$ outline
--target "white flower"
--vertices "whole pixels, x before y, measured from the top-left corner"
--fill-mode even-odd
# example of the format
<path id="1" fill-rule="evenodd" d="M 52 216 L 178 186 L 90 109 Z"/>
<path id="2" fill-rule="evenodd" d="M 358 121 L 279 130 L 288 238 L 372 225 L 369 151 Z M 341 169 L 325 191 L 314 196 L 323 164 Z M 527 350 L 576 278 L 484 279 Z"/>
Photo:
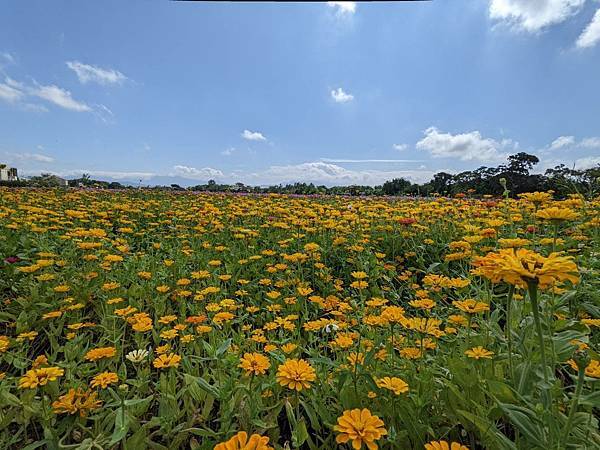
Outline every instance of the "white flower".
<path id="1" fill-rule="evenodd" d="M 139 363 L 143 361 L 149 354 L 149 351 L 144 349 L 139 349 L 129 352 L 126 356 L 126 358 L 133 363 Z"/>

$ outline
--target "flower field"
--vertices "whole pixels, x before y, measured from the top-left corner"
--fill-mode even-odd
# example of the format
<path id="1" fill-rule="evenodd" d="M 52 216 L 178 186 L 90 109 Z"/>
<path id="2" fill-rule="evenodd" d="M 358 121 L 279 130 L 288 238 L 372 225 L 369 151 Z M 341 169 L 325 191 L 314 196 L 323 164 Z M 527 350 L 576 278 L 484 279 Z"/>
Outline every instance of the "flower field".
<path id="1" fill-rule="evenodd" d="M 555 201 L 549 193 L 526 194 L 517 199 L 432 198 L 419 200 L 383 198 L 259 196 L 132 191 L 0 189 L 0 449 L 274 449 L 291 448 L 314 449 L 599 449 L 600 375 L 600 201 L 576 197 Z"/>

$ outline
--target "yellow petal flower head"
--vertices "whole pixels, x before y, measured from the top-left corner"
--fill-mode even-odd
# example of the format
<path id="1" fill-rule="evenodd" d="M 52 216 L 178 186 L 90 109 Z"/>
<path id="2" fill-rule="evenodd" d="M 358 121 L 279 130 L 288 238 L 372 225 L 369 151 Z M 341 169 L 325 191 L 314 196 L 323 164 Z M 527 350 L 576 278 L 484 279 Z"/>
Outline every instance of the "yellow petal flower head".
<path id="1" fill-rule="evenodd" d="M 546 257 L 527 249 L 510 249 L 502 249 L 497 252 L 488 253 L 485 257 L 477 259 L 474 263 L 476 269 L 472 270 L 474 274 L 486 277 L 496 284 L 501 281 L 524 288 L 530 283 L 536 284 L 543 290 L 562 282 L 569 281 L 575 285 L 579 280 L 578 268 L 571 256 L 564 256 L 560 253 L 555 252 Z"/>
<path id="2" fill-rule="evenodd" d="M 574 220 L 578 218 L 579 214 L 569 208 L 549 207 L 537 211 L 536 216 L 541 219 L 547 220 L 553 223 L 560 223 L 564 221 L 570 220 Z"/>
<path id="3" fill-rule="evenodd" d="M 384 377 L 376 380 L 376 385 L 380 388 L 387 389 L 391 391 L 396 395 L 401 395 L 399 394 L 408 392 L 409 388 L 408 384 L 403 380 L 399 378 L 395 377 Z"/>
<path id="4" fill-rule="evenodd" d="M 466 299 L 461 301 L 453 301 L 452 304 L 460 310 L 466 313 L 471 314 L 475 314 L 485 312 L 489 310 L 489 305 L 485 303 L 481 302 L 477 302 L 476 300 L 472 299 Z"/>
<path id="5" fill-rule="evenodd" d="M 34 389 L 39 386 L 45 386 L 48 382 L 55 381 L 59 377 L 64 376 L 64 369 L 57 367 L 42 367 L 44 368 L 39 368 L 28 370 L 19 382 L 19 388 L 23 389 L 27 388 Z"/>
<path id="6" fill-rule="evenodd" d="M 370 410 L 366 408 L 362 409 L 345 410 L 343 415 L 337 419 L 337 424 L 333 429 L 340 434 L 336 437 L 336 442 L 342 444 L 351 441 L 353 449 L 360 450 L 364 443 L 369 450 L 377 450 L 378 446 L 375 442 L 388 433 L 384 427 L 384 423 L 377 415 L 372 415 Z"/>
<path id="7" fill-rule="evenodd" d="M 93 377 L 93 378 L 90 384 L 91 388 L 98 387 L 104 389 L 108 387 L 108 385 L 116 383 L 119 379 L 116 373 L 112 372 L 105 371 Z"/>
<path id="8" fill-rule="evenodd" d="M 217 444 L 214 448 L 214 450 L 273 450 L 273 447 L 267 446 L 269 438 L 258 434 L 252 434 L 248 440 L 248 434 L 244 431 L 240 431 L 235 436 L 224 442 Z"/>
<path id="9" fill-rule="evenodd" d="M 259 353 L 245 353 L 243 357 L 240 361 L 239 367 L 246 371 L 246 375 L 263 375 L 267 370 L 270 366 L 269 359 L 265 356 Z"/>
<path id="10" fill-rule="evenodd" d="M 480 359 L 491 359 L 494 354 L 494 353 L 486 349 L 481 346 L 478 346 L 466 351 L 465 353 L 468 357 L 479 360 Z"/>
<path id="11" fill-rule="evenodd" d="M 88 351 L 84 358 L 90 361 L 96 361 L 100 359 L 109 358 L 116 356 L 116 351 L 115 347 L 104 347 L 102 348 L 96 348 Z"/>
<path id="12" fill-rule="evenodd" d="M 84 391 L 80 389 L 70 389 L 68 393 L 59 397 L 60 398 L 52 403 L 53 412 L 56 414 L 62 414 L 66 413 L 71 414 L 76 414 L 78 411 L 82 418 L 91 410 L 99 408 L 101 404 L 101 401 L 97 400 L 97 393 L 90 391 Z"/>
<path id="13" fill-rule="evenodd" d="M 552 195 L 547 192 L 539 192 L 534 192 L 528 193 L 524 193 L 517 195 L 521 198 L 533 203 L 536 207 L 543 203 L 550 201 L 552 199 Z"/>
<path id="14" fill-rule="evenodd" d="M 153 362 L 154 368 L 161 368 L 178 367 L 181 360 L 181 356 L 173 353 L 166 354 L 162 354 L 157 357 Z"/>
<path id="15" fill-rule="evenodd" d="M 457 442 L 453 442 L 449 443 L 446 441 L 443 440 L 439 441 L 432 441 L 425 445 L 425 450 L 469 450 L 469 448 Z"/>
<path id="16" fill-rule="evenodd" d="M 288 359 L 286 362 L 279 366 L 277 371 L 276 378 L 279 384 L 290 389 L 299 391 L 310 387 L 310 383 L 316 379 L 316 374 L 314 368 L 306 361 L 302 359 Z"/>

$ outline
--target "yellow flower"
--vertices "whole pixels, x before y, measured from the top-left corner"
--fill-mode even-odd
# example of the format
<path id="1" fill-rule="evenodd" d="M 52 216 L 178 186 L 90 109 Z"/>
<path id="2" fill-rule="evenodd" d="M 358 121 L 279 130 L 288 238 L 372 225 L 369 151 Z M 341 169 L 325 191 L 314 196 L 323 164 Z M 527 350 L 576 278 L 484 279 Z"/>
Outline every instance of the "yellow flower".
<path id="1" fill-rule="evenodd" d="M 351 272 L 351 275 L 354 279 L 361 280 L 368 278 L 368 276 L 365 272 L 361 271 L 357 271 L 355 272 Z"/>
<path id="2" fill-rule="evenodd" d="M 64 376 L 64 369 L 56 367 L 47 367 L 43 368 L 29 369 L 19 381 L 19 388 L 23 389 L 27 388 L 34 389 L 39 386 L 45 386 L 48 382 L 55 381 L 59 377 Z"/>
<path id="3" fill-rule="evenodd" d="M 235 436 L 224 442 L 217 444 L 214 448 L 214 450 L 273 450 L 273 447 L 268 446 L 269 438 L 258 434 L 252 434 L 249 439 L 247 433 L 243 431 L 239 431 Z"/>
<path id="4" fill-rule="evenodd" d="M 497 252 L 488 253 L 485 257 L 477 259 L 474 263 L 476 267 L 472 273 L 483 276 L 496 283 L 501 281 L 524 288 L 530 283 L 538 284 L 541 289 L 549 288 L 559 282 L 569 281 L 575 285 L 579 280 L 578 269 L 571 256 L 563 256 L 559 253 L 553 253 L 546 257 L 526 249 L 502 249 Z"/>
<path id="5" fill-rule="evenodd" d="M 107 388 L 111 384 L 117 383 L 119 379 L 116 373 L 112 372 L 105 371 L 93 377 L 93 378 L 90 384 L 91 388 L 100 387 L 103 389 Z"/>
<path id="6" fill-rule="evenodd" d="M 585 375 L 589 377 L 596 378 L 600 378 L 600 360 L 591 360 L 587 367 L 585 369 Z M 575 370 L 578 371 L 578 367 L 576 363 L 572 358 L 566 362 Z"/>
<path id="7" fill-rule="evenodd" d="M 407 319 L 404 315 L 405 311 L 404 308 L 397 306 L 388 306 L 383 309 L 381 314 L 382 318 L 392 323 L 402 323 Z"/>
<path id="8" fill-rule="evenodd" d="M 481 346 L 477 346 L 465 352 L 466 355 L 471 358 L 477 359 L 477 360 L 482 358 L 487 359 L 491 359 L 494 354 L 493 352 L 489 351 Z"/>
<path id="9" fill-rule="evenodd" d="M 79 413 L 81 417 L 85 416 L 89 411 L 100 407 L 101 403 L 97 398 L 97 393 L 90 391 L 84 391 L 80 389 L 70 389 L 67 394 L 60 396 L 59 399 L 52 403 L 53 412 L 56 414 L 60 414 L 64 413 L 73 414 Z"/>
<path id="10" fill-rule="evenodd" d="M 16 338 L 17 342 L 21 342 L 25 340 L 33 341 L 38 334 L 39 333 L 35 331 L 31 331 L 29 332 L 24 332 L 19 334 Z"/>
<path id="11" fill-rule="evenodd" d="M 467 299 L 460 301 L 453 301 L 452 304 L 460 310 L 464 312 L 469 314 L 473 314 L 485 312 L 489 310 L 489 305 L 485 303 L 481 302 L 477 302 L 476 300 L 472 299 Z"/>
<path id="12" fill-rule="evenodd" d="M 340 434 L 336 437 L 336 442 L 342 444 L 352 440 L 352 449 L 360 450 L 364 443 L 369 450 L 377 450 L 378 446 L 375 442 L 388 433 L 384 426 L 384 422 L 377 416 L 371 414 L 370 410 L 366 408 L 362 409 L 345 410 L 343 415 L 337 419 L 337 424 L 333 429 Z"/>
<path id="13" fill-rule="evenodd" d="M 518 194 L 519 197 L 529 201 L 533 203 L 537 206 L 552 199 L 552 194 L 545 192 L 539 192 L 535 192 Z"/>
<path id="14" fill-rule="evenodd" d="M 316 374 L 314 368 L 306 361 L 302 359 L 289 359 L 279 366 L 277 371 L 276 378 L 280 385 L 299 391 L 310 387 L 310 383 L 316 379 Z"/>
<path id="15" fill-rule="evenodd" d="M 394 377 L 384 377 L 376 380 L 376 385 L 380 388 L 387 389 L 391 391 L 396 395 L 401 395 L 399 394 L 408 392 L 409 388 L 408 384 L 400 378 Z"/>
<path id="16" fill-rule="evenodd" d="M 159 368 L 178 367 L 181 360 L 181 356 L 173 353 L 167 354 L 162 354 L 157 357 L 153 362 L 154 368 Z"/>
<path id="17" fill-rule="evenodd" d="M 297 345 L 293 343 L 288 343 L 281 346 L 282 351 L 287 354 L 292 353 L 297 347 Z"/>
<path id="18" fill-rule="evenodd" d="M 259 353 L 245 353 L 243 357 L 240 361 L 239 367 L 246 371 L 246 375 L 261 375 L 265 373 L 268 369 L 270 365 L 269 359 L 265 356 Z"/>
<path id="19" fill-rule="evenodd" d="M 425 450 L 469 450 L 469 448 L 457 442 L 448 443 L 447 441 L 442 440 L 440 441 L 432 441 L 425 445 Z"/>
<path id="20" fill-rule="evenodd" d="M 104 347 L 102 348 L 98 348 L 88 351 L 84 357 L 84 359 L 91 361 L 96 361 L 100 359 L 109 358 L 116 356 L 116 351 L 115 347 Z"/>
<path id="21" fill-rule="evenodd" d="M 7 351 L 10 345 L 10 339 L 6 336 L 0 336 L 0 353 L 3 353 Z"/>
<path id="22" fill-rule="evenodd" d="M 48 364 L 48 360 L 46 356 L 45 355 L 41 355 L 37 357 L 36 357 L 32 364 L 32 368 L 35 369 L 44 366 Z"/>
<path id="23" fill-rule="evenodd" d="M 553 223 L 559 223 L 568 220 L 576 220 L 580 215 L 568 208 L 550 207 L 549 208 L 541 209 L 535 214 L 538 218 L 551 221 Z"/>

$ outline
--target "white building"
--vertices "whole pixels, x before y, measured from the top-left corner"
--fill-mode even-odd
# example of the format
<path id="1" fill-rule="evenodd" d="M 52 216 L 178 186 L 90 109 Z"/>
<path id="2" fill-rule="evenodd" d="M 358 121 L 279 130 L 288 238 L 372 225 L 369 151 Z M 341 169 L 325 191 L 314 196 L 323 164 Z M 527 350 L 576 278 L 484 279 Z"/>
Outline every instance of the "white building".
<path id="1" fill-rule="evenodd" d="M 18 181 L 17 169 L 15 168 L 9 168 L 2 164 L 0 164 L 0 181 Z"/>

